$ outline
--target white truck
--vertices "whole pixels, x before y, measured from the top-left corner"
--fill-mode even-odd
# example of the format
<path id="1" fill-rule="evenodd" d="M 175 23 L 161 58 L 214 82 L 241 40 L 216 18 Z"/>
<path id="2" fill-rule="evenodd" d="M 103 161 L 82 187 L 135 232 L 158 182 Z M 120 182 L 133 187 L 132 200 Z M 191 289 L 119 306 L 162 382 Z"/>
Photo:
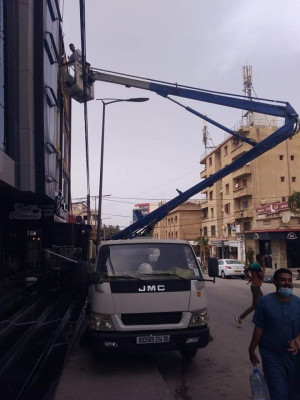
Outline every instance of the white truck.
<path id="1" fill-rule="evenodd" d="M 134 352 L 177 350 L 181 351 L 184 357 L 193 357 L 199 348 L 205 347 L 209 343 L 210 337 L 205 284 L 202 271 L 192 247 L 188 242 L 176 240 L 131 239 L 127 240 L 112 240 L 101 243 L 95 265 L 95 269 L 90 279 L 90 309 L 89 332 L 90 343 L 97 352 Z M 217 268 L 212 275 L 216 276 Z"/>

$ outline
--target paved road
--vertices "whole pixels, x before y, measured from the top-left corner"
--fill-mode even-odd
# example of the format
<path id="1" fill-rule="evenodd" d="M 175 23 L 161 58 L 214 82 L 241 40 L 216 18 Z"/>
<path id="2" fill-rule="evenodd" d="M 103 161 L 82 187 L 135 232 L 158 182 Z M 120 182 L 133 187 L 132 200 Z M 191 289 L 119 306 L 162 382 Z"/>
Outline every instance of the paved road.
<path id="1" fill-rule="evenodd" d="M 56 394 L 56 400 L 92 400 L 101 398 L 101 400 L 114 400 L 118 398 L 134 400 L 156 400 L 160 399 L 195 400 L 201 399 L 210 400 L 246 400 L 250 398 L 249 376 L 251 369 L 247 351 L 253 328 L 250 317 L 245 320 L 241 329 L 237 328 L 234 321 L 234 316 L 242 312 L 250 303 L 251 298 L 249 287 L 244 280 L 234 279 L 223 280 L 218 278 L 216 284 L 208 283 L 207 286 L 209 303 L 210 325 L 214 340 L 204 349 L 199 350 L 196 357 L 191 361 L 184 361 L 177 352 L 140 356 L 95 358 L 88 348 L 78 347 L 68 360 Z M 263 290 L 265 294 L 273 291 L 274 285 L 264 283 Z M 294 293 L 300 296 L 300 289 L 296 288 Z"/>

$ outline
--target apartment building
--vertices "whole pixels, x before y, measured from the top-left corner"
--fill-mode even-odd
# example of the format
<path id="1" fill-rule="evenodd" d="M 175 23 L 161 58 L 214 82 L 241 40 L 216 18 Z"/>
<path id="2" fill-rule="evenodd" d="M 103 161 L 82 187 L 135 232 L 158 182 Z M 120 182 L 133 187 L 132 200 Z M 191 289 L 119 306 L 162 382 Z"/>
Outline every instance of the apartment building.
<path id="1" fill-rule="evenodd" d="M 252 249 L 255 254 L 260 253 L 268 255 L 269 265 L 275 268 L 282 267 L 300 267 L 300 219 L 292 213 L 288 206 L 288 196 L 295 191 L 300 191 L 300 180 L 297 173 L 300 167 L 300 136 L 296 135 L 220 180 L 203 192 L 206 199 L 201 206 L 201 236 L 209 239 L 210 251 L 212 256 L 217 256 L 221 258 L 233 257 L 245 261 L 248 249 Z M 200 163 L 204 165 L 204 169 L 201 173 L 201 178 L 206 178 L 232 162 L 250 149 L 250 145 L 237 138 L 230 137 L 211 152 L 201 159 Z M 278 128 L 277 122 L 272 119 L 260 117 L 249 120 L 239 128 L 239 133 L 258 142 L 265 138 Z"/>
<path id="2" fill-rule="evenodd" d="M 201 209 L 199 200 L 190 200 L 180 205 L 173 210 L 164 218 L 155 225 L 153 232 L 153 237 L 156 239 L 179 239 L 183 240 L 194 241 L 198 239 L 200 235 L 200 209 Z"/>
<path id="3" fill-rule="evenodd" d="M 0 272 L 12 263 L 25 267 L 40 264 L 43 253 L 42 249 L 54 246 L 68 246 L 74 242 L 74 228 L 68 224 L 71 201 L 70 197 L 71 101 L 63 83 L 60 68 L 64 51 L 61 14 L 57 0 L 12 0 L 8 1 L 0 0 L 0 102 L 0 196 L 1 200 L 0 219 Z M 78 230 L 79 237 L 82 232 Z"/>

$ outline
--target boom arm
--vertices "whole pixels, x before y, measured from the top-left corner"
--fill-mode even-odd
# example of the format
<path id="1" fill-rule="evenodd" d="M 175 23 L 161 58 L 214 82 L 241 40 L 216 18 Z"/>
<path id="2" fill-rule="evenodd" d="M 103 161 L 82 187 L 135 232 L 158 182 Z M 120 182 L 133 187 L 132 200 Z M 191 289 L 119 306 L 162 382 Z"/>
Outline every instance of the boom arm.
<path id="1" fill-rule="evenodd" d="M 265 139 L 256 144 L 248 139 L 246 142 L 253 146 L 248 152 L 214 174 L 184 192 L 180 192 L 179 195 L 139 220 L 118 233 L 112 236 L 112 239 L 125 239 L 144 234 L 150 231 L 156 223 L 162 219 L 172 210 L 190 198 L 247 163 L 256 158 L 295 134 L 298 115 L 289 103 L 280 101 L 273 101 L 265 99 L 259 99 L 260 101 L 247 100 L 241 96 L 212 92 L 195 88 L 190 88 L 183 86 L 165 84 L 143 80 L 134 79 L 123 76 L 91 71 L 90 75 L 90 79 L 124 85 L 127 87 L 133 87 L 151 91 L 166 98 L 170 95 L 182 97 L 239 109 L 280 117 L 285 119 L 285 124 Z M 232 134 L 240 135 L 211 120 L 209 121 Z M 186 106 L 186 110 L 204 119 L 205 116 Z"/>

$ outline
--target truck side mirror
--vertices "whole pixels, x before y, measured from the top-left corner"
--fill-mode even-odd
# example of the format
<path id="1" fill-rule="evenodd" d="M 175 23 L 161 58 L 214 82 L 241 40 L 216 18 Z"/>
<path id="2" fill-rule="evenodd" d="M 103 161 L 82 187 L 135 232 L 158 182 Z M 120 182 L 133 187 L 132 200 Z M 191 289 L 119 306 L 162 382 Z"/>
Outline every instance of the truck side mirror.
<path id="1" fill-rule="evenodd" d="M 209 258 L 208 263 L 208 273 L 209 277 L 218 277 L 218 271 L 219 267 L 218 264 L 218 260 L 215 258 Z"/>

